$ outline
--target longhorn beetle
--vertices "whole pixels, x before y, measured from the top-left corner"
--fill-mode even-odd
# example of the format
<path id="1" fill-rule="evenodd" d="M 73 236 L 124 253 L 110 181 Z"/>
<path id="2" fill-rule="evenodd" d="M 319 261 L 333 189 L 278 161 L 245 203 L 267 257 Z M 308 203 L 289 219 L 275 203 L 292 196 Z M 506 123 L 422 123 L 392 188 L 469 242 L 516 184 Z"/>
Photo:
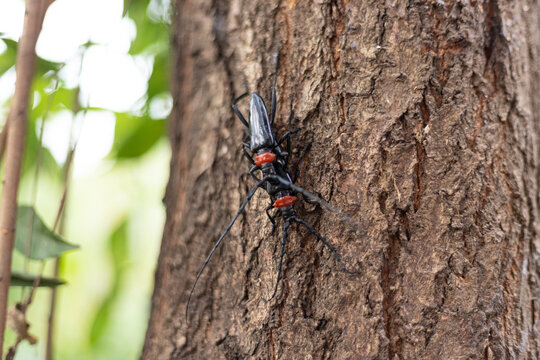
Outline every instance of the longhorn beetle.
<path id="1" fill-rule="evenodd" d="M 248 174 L 257 181 L 224 231 L 213 246 L 200 269 L 190 291 L 186 308 L 186 320 L 191 298 L 197 283 L 208 262 L 250 200 L 259 188 L 264 188 L 270 196 L 272 202 L 266 209 L 266 214 L 273 225 L 272 234 L 277 224 L 269 212 L 273 208 L 277 208 L 284 220 L 281 244 L 281 249 L 276 281 L 272 296 L 268 299 L 262 299 L 266 302 L 271 300 L 275 297 L 280 280 L 287 237 L 287 231 L 291 223 L 297 223 L 303 226 L 321 241 L 332 253 L 344 271 L 350 274 L 355 274 L 359 271 L 352 271 L 347 268 L 334 248 L 327 240 L 301 218 L 297 216 L 293 206 L 297 199 L 296 194 L 301 194 L 306 202 L 320 204 L 336 214 L 343 220 L 351 224 L 361 233 L 364 232 L 349 217 L 315 195 L 294 184 L 299 174 L 303 159 L 308 147 L 306 147 L 302 153 L 297 170 L 292 179 L 288 167 L 288 159 L 290 152 L 290 136 L 301 129 L 288 131 L 276 142 L 272 128 L 275 119 L 276 105 L 277 64 L 272 93 L 271 121 L 269 118 L 267 109 L 262 98 L 256 92 L 252 93 L 250 103 L 250 119 L 249 124 L 236 105 L 240 100 L 246 96 L 247 92 L 236 98 L 233 102 L 232 108 L 239 119 L 248 130 L 247 142 L 243 142 L 242 150 L 244 156 L 253 164 Z M 259 178 L 254 174 L 256 170 L 261 170 L 263 177 Z M 281 146 L 287 140 L 287 152 L 283 151 Z M 256 154 L 255 161 L 245 148 Z"/>

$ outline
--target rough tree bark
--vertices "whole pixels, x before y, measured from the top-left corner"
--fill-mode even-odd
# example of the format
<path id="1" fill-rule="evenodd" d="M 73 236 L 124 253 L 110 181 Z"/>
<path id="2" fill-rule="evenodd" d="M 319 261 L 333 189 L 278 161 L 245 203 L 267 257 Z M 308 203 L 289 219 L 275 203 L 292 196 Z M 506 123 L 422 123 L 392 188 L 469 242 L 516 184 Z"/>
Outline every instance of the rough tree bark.
<path id="1" fill-rule="evenodd" d="M 143 359 L 490 359 L 539 358 L 539 203 L 540 69 L 540 5 L 538 1 L 414 0 L 245 1 L 177 0 L 173 44 L 173 109 L 170 132 L 173 154 L 170 180 L 165 199 L 167 215 Z M 263 212 L 269 201 L 263 190 L 256 196 L 204 274 L 194 296 L 187 325 L 183 316 L 189 289 L 206 254 L 240 204 L 253 182 L 239 180 L 238 175 L 249 168 L 239 149 L 245 131 L 230 109 L 231 99 L 243 92 L 245 83 L 268 100 L 274 71 L 272 54 L 279 53 L 277 133 L 285 132 L 291 101 L 296 119 L 292 123 L 304 129 L 294 140 L 295 156 L 306 143 L 312 143 L 298 184 L 317 193 L 355 218 L 368 234 L 359 237 L 326 211 L 299 203 L 296 210 L 333 243 L 348 264 L 361 264 L 361 275 L 353 276 L 341 272 L 331 254 L 312 236 L 297 227 L 290 233 L 284 268 L 284 278 L 276 299 L 267 304 L 260 300 L 271 293 L 277 266 L 279 242 Z"/>

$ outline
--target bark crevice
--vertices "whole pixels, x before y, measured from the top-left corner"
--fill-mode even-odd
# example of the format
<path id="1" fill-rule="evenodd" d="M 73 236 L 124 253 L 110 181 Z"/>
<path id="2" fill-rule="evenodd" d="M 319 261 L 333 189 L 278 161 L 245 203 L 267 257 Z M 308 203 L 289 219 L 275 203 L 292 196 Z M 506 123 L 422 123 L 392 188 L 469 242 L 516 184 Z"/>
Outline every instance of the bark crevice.
<path id="1" fill-rule="evenodd" d="M 166 197 L 167 221 L 156 279 L 151 318 L 143 357 L 154 359 L 188 358 L 325 359 L 396 359 L 537 357 L 539 263 L 537 253 L 539 215 L 538 176 L 539 103 L 533 95 L 540 79 L 539 3 L 521 0 L 514 4 L 498 1 L 374 1 L 332 0 L 317 2 L 280 0 L 273 4 L 235 0 L 227 4 L 214 0 L 176 0 L 175 50 L 174 107 L 171 117 L 173 156 L 170 181 Z M 368 234 L 365 239 L 353 235 L 324 212 L 298 203 L 297 212 L 331 242 L 345 262 L 352 258 L 362 263 L 362 273 L 353 279 L 339 271 L 326 249 L 304 230 L 291 230 L 278 296 L 269 305 L 259 301 L 273 286 L 279 243 L 269 236 L 263 195 L 254 197 L 245 218 L 240 218 L 226 246 L 216 254 L 198 288 L 189 327 L 182 321 L 187 289 L 208 249 L 207 241 L 222 229 L 210 228 L 224 214 L 233 214 L 242 197 L 235 177 L 246 164 L 237 151 L 242 135 L 229 104 L 245 79 L 256 91 L 269 93 L 274 76 L 269 57 L 279 45 L 280 67 L 278 81 L 278 113 L 286 113 L 292 103 L 295 125 L 304 129 L 293 145 L 293 153 L 312 142 L 299 184 L 357 219 Z M 198 155 L 217 144 L 214 162 L 199 176 Z M 286 117 L 275 116 L 278 136 L 286 126 Z"/>

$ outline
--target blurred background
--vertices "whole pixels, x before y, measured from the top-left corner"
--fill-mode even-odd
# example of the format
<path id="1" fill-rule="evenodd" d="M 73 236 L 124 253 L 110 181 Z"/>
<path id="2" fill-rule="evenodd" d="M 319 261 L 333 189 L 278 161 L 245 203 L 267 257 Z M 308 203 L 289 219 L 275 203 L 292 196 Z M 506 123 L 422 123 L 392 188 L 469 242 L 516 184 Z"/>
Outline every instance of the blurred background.
<path id="1" fill-rule="evenodd" d="M 70 149 L 76 145 L 63 229 L 64 239 L 81 248 L 62 254 L 58 276 L 68 283 L 58 288 L 55 322 L 54 359 L 137 359 L 142 347 L 149 313 L 154 274 L 165 216 L 162 200 L 168 176 L 170 152 L 166 136 L 166 120 L 172 105 L 169 89 L 169 49 L 170 4 L 168 0 L 56 0 L 48 10 L 37 46 L 38 64 L 34 85 L 19 203 L 33 205 L 46 224 L 52 229 L 63 191 L 63 168 Z M 4 125 L 14 88 L 17 41 L 23 31 L 24 0 L 3 0 L 0 5 L 0 127 Z M 51 289 L 39 288 L 28 312 L 30 332 L 38 338 L 38 344 L 21 343 L 15 359 L 44 359 Z M 25 266 L 24 255 L 14 253 L 13 270 L 21 270 L 28 266 L 30 272 L 37 274 L 42 266 L 36 260 Z M 20 301 L 23 289 L 11 287 L 10 302 Z M 5 349 L 13 344 L 16 335 L 7 330 Z M 54 261 L 47 260 L 44 274 L 51 277 Z M 43 151 L 39 153 L 39 137 L 43 129 Z M 40 164 L 36 187 L 36 167 Z"/>

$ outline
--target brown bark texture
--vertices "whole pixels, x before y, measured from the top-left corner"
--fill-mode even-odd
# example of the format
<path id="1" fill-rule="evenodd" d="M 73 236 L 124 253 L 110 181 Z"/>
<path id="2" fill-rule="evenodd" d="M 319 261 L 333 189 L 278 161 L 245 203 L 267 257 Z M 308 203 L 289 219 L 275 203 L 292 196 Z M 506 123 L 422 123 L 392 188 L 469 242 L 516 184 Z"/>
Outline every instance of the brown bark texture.
<path id="1" fill-rule="evenodd" d="M 167 214 L 143 359 L 539 359 L 539 239 L 540 44 L 540 4 L 537 0 L 497 1 L 453 0 L 421 1 L 381 0 L 257 1 L 177 0 L 174 15 L 172 92 L 175 101 L 169 129 L 173 152 L 170 180 L 165 197 Z M 290 105 L 295 115 L 291 126 L 303 128 L 293 139 L 292 169 L 302 147 L 312 144 L 297 184 L 316 193 L 355 219 L 367 233 L 361 236 L 326 210 L 299 201 L 295 210 L 331 242 L 349 266 L 360 266 L 360 275 L 346 275 L 320 241 L 296 225 L 291 227 L 284 263 L 283 280 L 273 302 L 261 301 L 272 293 L 279 258 L 280 235 L 273 235 L 264 211 L 270 200 L 263 190 L 255 196 L 204 273 L 195 292 L 186 324 L 184 312 L 191 284 L 206 255 L 255 182 L 238 176 L 250 168 L 240 151 L 245 131 L 229 107 L 234 97 L 243 93 L 246 85 L 269 101 L 274 71 L 273 54 L 279 55 L 277 136 L 287 131 Z M 247 100 L 239 106 L 248 115 Z"/>

